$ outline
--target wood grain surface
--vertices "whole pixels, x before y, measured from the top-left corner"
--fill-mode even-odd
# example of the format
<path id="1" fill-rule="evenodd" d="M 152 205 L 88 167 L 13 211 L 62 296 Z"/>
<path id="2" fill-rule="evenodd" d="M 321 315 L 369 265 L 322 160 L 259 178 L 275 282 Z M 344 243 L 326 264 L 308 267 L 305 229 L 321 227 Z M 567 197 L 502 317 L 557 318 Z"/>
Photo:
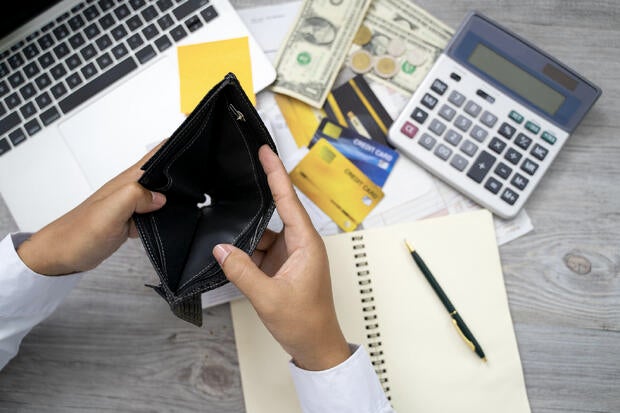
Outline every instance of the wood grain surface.
<path id="1" fill-rule="evenodd" d="M 543 1 L 474 1 L 420 0 L 416 3 L 455 29 L 468 9 L 477 9 L 526 37 L 603 88 L 603 95 L 568 142 L 525 207 L 536 229 L 500 248 L 510 306 L 520 350 L 529 398 L 533 413 L 584 412 L 620 412 L 620 124 L 620 1 Z M 71 412 L 94 411 L 149 412 L 245 412 L 233 332 L 228 304 L 205 311 L 204 328 L 197 328 L 174 317 L 164 301 L 143 284 L 154 281 L 155 274 L 138 240 L 131 240 L 98 268 L 85 276 L 53 315 L 33 329 L 23 342 L 19 354 L 0 373 L 0 412 Z M 4 203 L 0 199 L 0 237 L 17 229 Z M 237 9 L 275 2 L 271 0 L 233 0 Z"/>

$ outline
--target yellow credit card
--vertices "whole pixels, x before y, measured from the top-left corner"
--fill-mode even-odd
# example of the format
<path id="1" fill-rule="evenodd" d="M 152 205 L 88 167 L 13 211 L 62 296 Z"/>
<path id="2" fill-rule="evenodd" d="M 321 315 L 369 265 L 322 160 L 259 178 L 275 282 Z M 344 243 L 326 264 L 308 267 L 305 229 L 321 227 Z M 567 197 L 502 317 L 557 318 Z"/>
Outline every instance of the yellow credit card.
<path id="1" fill-rule="evenodd" d="M 290 173 L 292 182 L 324 212 L 334 220 L 343 231 L 347 232 L 355 230 L 364 219 L 381 200 L 384 196 L 382 189 L 374 183 L 349 160 L 325 139 L 321 137 L 304 157 Z"/>

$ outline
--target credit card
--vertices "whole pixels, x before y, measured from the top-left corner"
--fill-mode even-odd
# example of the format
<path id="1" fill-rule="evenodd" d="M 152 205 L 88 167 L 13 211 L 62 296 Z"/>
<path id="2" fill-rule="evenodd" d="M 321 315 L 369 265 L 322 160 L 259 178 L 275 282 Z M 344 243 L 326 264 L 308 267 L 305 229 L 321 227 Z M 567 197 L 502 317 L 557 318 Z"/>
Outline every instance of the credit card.
<path id="1" fill-rule="evenodd" d="M 343 231 L 348 232 L 355 230 L 364 219 L 381 200 L 384 196 L 382 189 L 325 139 L 319 139 L 289 174 L 294 185 L 309 198 L 339 226 Z"/>
<path id="2" fill-rule="evenodd" d="M 366 138 L 361 135 L 354 130 L 343 127 L 326 118 L 323 118 L 308 146 L 310 149 L 320 139 L 325 139 L 329 142 L 348 159 L 376 184 L 381 187 L 383 186 L 393 168 L 399 156 L 398 152 L 388 146 Z"/>

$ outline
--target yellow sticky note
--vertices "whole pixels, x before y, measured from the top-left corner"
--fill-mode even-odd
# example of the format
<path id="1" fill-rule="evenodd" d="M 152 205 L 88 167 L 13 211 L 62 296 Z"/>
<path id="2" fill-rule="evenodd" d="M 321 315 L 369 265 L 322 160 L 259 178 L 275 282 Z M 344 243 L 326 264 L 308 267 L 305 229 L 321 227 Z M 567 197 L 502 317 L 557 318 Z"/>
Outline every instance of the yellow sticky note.
<path id="1" fill-rule="evenodd" d="M 256 102 L 253 87 L 248 37 L 241 37 L 232 39 L 181 46 L 177 48 L 178 63 L 180 79 L 181 111 L 187 115 L 191 112 L 210 89 L 217 83 L 222 80 L 227 73 L 231 72 L 235 74 L 245 92 L 253 104 Z"/>

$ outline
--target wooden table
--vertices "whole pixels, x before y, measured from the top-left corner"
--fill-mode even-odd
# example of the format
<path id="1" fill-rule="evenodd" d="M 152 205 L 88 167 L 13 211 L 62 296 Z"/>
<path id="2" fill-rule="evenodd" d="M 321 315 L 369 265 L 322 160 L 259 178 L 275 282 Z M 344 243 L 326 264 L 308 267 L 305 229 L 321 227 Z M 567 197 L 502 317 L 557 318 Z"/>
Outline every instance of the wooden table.
<path id="1" fill-rule="evenodd" d="M 620 142 L 620 3 L 616 1 L 444 1 L 421 0 L 417 3 L 455 29 L 468 9 L 476 8 L 523 35 L 580 72 L 602 88 L 604 93 L 560 154 L 526 207 L 535 228 L 532 232 L 500 248 L 509 300 L 533 412 L 620 412 Z M 56 312 L 33 330 L 24 340 L 19 354 L 0 374 L 0 411 L 66 412 L 83 411 L 159 411 L 244 412 L 244 406 L 232 326 L 228 304 L 205 311 L 205 328 L 197 328 L 174 317 L 164 301 L 143 284 L 155 280 L 154 272 L 138 240 L 131 240 L 92 273 L 86 275 Z M 17 229 L 4 203 L 0 200 L 0 236 Z M 237 0 L 232 2 L 238 9 L 274 0 Z"/>

